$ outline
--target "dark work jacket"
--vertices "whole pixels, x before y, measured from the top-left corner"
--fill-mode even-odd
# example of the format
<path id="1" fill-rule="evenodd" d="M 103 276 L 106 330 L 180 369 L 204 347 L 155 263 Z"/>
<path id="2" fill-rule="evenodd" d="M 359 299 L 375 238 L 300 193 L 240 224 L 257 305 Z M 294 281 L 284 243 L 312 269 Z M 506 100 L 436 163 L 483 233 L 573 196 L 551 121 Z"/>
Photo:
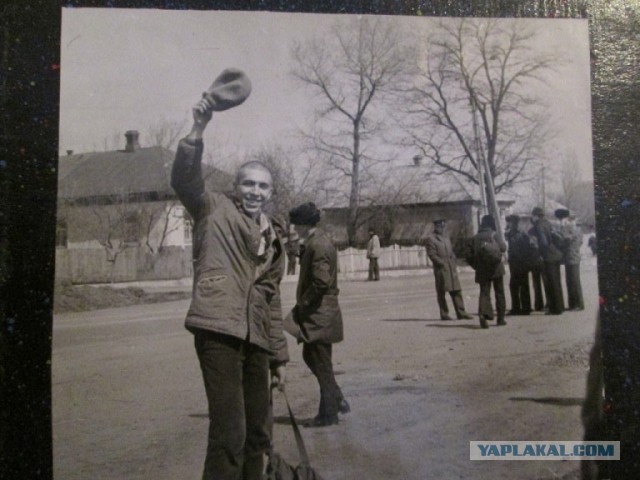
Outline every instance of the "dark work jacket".
<path id="1" fill-rule="evenodd" d="M 490 241 L 492 237 L 498 242 L 501 252 L 505 252 L 507 248 L 506 244 L 498 238 L 497 232 L 489 228 L 480 228 L 476 235 L 473 238 L 473 256 L 477 258 L 482 243 Z M 501 277 L 505 274 L 505 269 L 502 261 L 498 265 L 490 269 L 483 265 L 479 264 L 476 266 L 475 277 L 475 283 L 486 283 Z"/>
<path id="2" fill-rule="evenodd" d="M 343 325 L 341 312 L 338 301 L 337 266 L 337 252 L 330 239 L 321 229 L 317 228 L 304 242 L 304 252 L 300 259 L 300 271 L 296 297 L 297 301 L 296 310 L 296 320 L 300 327 L 302 340 L 308 343 L 314 342 L 335 343 L 343 341 Z"/>
<path id="3" fill-rule="evenodd" d="M 183 204 L 194 220 L 193 239 L 194 281 L 191 304 L 185 322 L 186 328 L 191 331 L 203 329 L 244 339 L 271 352 L 271 363 L 281 363 L 287 360 L 286 341 L 282 329 L 282 317 L 278 307 L 271 305 L 282 277 L 284 257 L 282 244 L 274 229 L 269 229 L 274 236 L 272 241 L 273 257 L 266 262 L 257 255 L 262 234 L 256 221 L 243 213 L 233 198 L 224 194 L 209 192 L 205 189 L 201 168 L 203 142 L 183 139 L 179 144 L 172 170 L 171 184 Z"/>
<path id="4" fill-rule="evenodd" d="M 558 263 L 562 261 L 564 253 L 553 244 L 551 235 L 552 227 L 551 223 L 547 219 L 542 218 L 534 225 L 533 232 L 538 242 L 539 251 L 543 261 L 549 263 Z"/>
<path id="5" fill-rule="evenodd" d="M 527 271 L 530 265 L 531 249 L 529 236 L 525 233 L 516 229 L 517 230 L 509 230 L 505 234 L 508 245 L 508 261 L 511 272 L 520 272 Z"/>

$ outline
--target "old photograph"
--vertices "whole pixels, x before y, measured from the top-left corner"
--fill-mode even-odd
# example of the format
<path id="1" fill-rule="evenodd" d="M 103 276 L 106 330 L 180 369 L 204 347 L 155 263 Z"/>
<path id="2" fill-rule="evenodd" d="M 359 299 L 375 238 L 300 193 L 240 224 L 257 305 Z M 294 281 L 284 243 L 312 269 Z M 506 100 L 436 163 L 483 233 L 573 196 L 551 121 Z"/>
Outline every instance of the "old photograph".
<path id="1" fill-rule="evenodd" d="M 222 11 L 62 8 L 60 118 L 52 372 L 54 474 L 58 479 L 260 479 L 276 465 L 274 453 L 293 466 L 307 461 L 322 478 L 335 480 L 510 479 L 578 479 L 582 462 L 577 458 L 474 459 L 472 442 L 580 442 L 585 436 L 582 414 L 598 307 L 588 23 L 577 19 L 472 18 Z M 298 424 L 307 454 L 300 451 L 292 423 Z"/>

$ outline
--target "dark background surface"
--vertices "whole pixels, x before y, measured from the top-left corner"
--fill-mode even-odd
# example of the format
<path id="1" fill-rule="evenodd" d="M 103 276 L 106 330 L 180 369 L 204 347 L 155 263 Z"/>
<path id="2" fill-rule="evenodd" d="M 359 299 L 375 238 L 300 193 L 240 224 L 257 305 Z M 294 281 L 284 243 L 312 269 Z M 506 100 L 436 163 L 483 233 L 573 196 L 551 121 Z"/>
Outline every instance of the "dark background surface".
<path id="1" fill-rule="evenodd" d="M 180 9 L 220 9 L 421 15 L 484 16 L 536 16 L 538 1 L 307 1 L 78 1 L 59 3 L 55 1 L 9 1 L 2 9 L 0 100 L 1 104 L 0 181 L 0 479 L 47 479 L 52 477 L 51 416 L 51 346 L 55 235 L 56 177 L 58 127 L 59 53 L 61 7 L 124 7 Z M 600 0 L 585 2 L 557 0 L 558 10 L 546 16 L 589 18 L 592 47 L 592 93 L 599 274 L 604 349 L 607 432 L 610 440 L 621 440 L 622 461 L 611 462 L 611 479 L 640 478 L 640 407 L 640 332 L 638 325 L 640 286 L 640 70 L 637 65 L 640 51 L 640 6 L 635 2 Z"/>

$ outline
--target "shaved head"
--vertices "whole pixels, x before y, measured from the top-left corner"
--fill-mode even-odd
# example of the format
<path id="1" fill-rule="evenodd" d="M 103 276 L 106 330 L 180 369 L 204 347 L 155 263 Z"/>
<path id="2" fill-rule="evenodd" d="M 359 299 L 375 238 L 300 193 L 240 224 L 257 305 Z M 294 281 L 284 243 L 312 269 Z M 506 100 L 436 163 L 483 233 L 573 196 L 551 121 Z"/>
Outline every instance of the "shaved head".
<path id="1" fill-rule="evenodd" d="M 247 174 L 246 172 L 250 170 L 256 170 L 261 171 L 265 173 L 273 180 L 273 176 L 269 168 L 263 163 L 259 161 L 253 160 L 255 161 L 250 161 L 243 164 L 238 168 L 235 179 L 235 184 L 238 185 Z"/>

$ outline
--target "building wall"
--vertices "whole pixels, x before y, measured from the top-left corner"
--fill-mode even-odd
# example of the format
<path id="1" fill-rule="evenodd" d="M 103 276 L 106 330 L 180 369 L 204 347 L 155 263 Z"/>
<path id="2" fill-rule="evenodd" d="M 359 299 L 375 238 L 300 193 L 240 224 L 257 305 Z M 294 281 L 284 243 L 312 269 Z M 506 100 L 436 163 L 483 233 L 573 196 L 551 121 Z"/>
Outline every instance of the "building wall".
<path id="1" fill-rule="evenodd" d="M 473 234 L 473 202 L 441 204 L 423 204 L 404 206 L 383 207 L 363 209 L 362 215 L 364 220 L 357 232 L 356 247 L 362 248 L 366 246 L 369 228 L 373 228 L 379 237 L 383 246 L 395 244 L 407 246 L 414 245 L 422 245 L 426 239 L 433 231 L 433 221 L 442 218 L 448 219 L 448 231 L 451 236 L 465 238 Z M 347 229 L 348 213 L 347 209 L 331 209 L 324 212 L 321 224 L 331 236 L 336 245 L 340 248 L 346 248 L 348 243 L 347 238 Z"/>
<path id="2" fill-rule="evenodd" d="M 457 253 L 461 253 L 462 245 L 466 239 L 474 235 L 477 230 L 481 216 L 479 202 L 467 201 L 365 208 L 361 212 L 362 222 L 356 233 L 356 248 L 364 248 L 368 240 L 368 230 L 372 227 L 380 238 L 382 246 L 386 246 L 396 244 L 402 246 L 423 245 L 426 239 L 433 231 L 433 221 L 443 218 L 447 220 L 447 232 L 451 238 Z M 331 237 L 338 248 L 343 249 L 348 246 L 347 232 L 348 212 L 346 208 L 325 210 L 321 224 Z M 510 203 L 506 202 L 501 206 L 501 220 L 504 226 L 504 218 L 508 213 Z"/>
<path id="3" fill-rule="evenodd" d="M 66 248 L 58 246 L 56 253 L 56 280 L 76 284 L 183 278 L 192 275 L 190 225 L 184 214 L 184 208 L 175 201 L 162 201 L 113 205 L 65 206 L 59 211 L 59 222 L 64 221 L 66 232 Z M 128 227 L 115 226 L 125 218 L 134 219 Z M 109 237 L 112 247 L 107 249 L 102 243 Z M 148 224 L 150 219 L 154 220 L 149 230 Z"/>

